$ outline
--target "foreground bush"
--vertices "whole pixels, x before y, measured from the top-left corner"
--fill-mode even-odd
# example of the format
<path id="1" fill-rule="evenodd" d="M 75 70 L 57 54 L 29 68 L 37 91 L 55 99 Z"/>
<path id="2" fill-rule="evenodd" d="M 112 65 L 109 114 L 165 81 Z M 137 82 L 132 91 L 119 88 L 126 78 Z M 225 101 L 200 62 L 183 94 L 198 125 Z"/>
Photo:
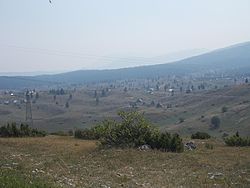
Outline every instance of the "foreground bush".
<path id="1" fill-rule="evenodd" d="M 223 140 L 225 140 L 226 145 L 231 146 L 250 146 L 250 138 L 246 137 L 240 137 L 238 131 L 236 134 L 230 137 L 227 137 Z"/>
<path id="2" fill-rule="evenodd" d="M 196 132 L 196 133 L 191 135 L 191 139 L 208 139 L 212 137 L 207 133 L 203 132 L 202 132 Z"/>
<path id="3" fill-rule="evenodd" d="M 141 113 L 135 112 L 119 112 L 118 114 L 121 119 L 120 123 L 114 120 L 105 120 L 100 124 L 90 129 L 79 130 L 75 131 L 75 137 L 83 139 L 97 139 L 101 141 L 102 145 L 106 146 L 115 147 L 130 147 L 134 148 L 146 144 L 150 145 L 154 149 L 158 149 L 166 151 L 179 152 L 183 152 L 183 144 L 181 139 L 178 134 L 172 135 L 168 133 L 162 133 L 156 128 L 150 125 L 148 121 L 147 122 Z"/>
<path id="4" fill-rule="evenodd" d="M 23 124 L 20 125 L 20 127 L 16 126 L 16 123 L 9 124 L 9 123 L 5 126 L 0 127 L 0 137 L 26 137 L 28 136 L 33 137 L 37 136 L 40 137 L 46 136 L 46 132 L 44 131 L 38 131 L 40 130 L 30 128 L 29 125 Z"/>

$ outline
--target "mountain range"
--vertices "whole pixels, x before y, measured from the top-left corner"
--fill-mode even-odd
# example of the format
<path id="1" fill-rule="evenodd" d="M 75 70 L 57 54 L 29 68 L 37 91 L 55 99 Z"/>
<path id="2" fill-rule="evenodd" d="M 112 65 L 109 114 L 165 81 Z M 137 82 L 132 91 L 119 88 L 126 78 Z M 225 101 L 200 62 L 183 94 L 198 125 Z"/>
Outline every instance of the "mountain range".
<path id="1" fill-rule="evenodd" d="M 24 88 L 35 87 L 43 85 L 47 85 L 59 83 L 64 84 L 76 84 L 96 82 L 103 81 L 109 81 L 123 79 L 130 79 L 151 78 L 160 76 L 177 75 L 182 75 L 199 74 L 211 72 L 225 72 L 234 71 L 244 73 L 250 73 L 250 42 L 243 43 L 216 50 L 203 54 L 184 59 L 176 62 L 162 64 L 142 66 L 127 68 L 116 69 L 96 70 L 81 70 L 51 75 L 27 76 L 0 76 L 0 89 L 7 89 Z M 152 63 L 155 60 L 152 57 Z M 157 61 L 156 57 L 155 61 Z"/>

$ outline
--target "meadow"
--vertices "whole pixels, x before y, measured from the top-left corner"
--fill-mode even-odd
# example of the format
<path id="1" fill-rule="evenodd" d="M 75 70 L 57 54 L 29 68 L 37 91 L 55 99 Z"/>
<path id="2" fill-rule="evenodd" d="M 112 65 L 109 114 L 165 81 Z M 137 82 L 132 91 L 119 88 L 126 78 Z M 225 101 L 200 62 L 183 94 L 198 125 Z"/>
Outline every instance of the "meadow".
<path id="1" fill-rule="evenodd" d="M 140 151 L 136 149 L 101 149 L 96 141 L 79 140 L 72 137 L 64 136 L 48 136 L 40 138 L 0 138 L 0 187 L 37 187 L 138 187 L 240 187 L 249 187 L 250 183 L 250 162 L 249 158 L 250 152 L 250 147 L 226 147 L 222 141 L 214 138 L 207 140 L 196 140 L 197 149 L 191 151 L 187 150 L 182 153 L 173 153 L 150 150 L 148 151 Z M 206 148 L 207 144 L 213 145 L 213 149 Z M 187 141 L 190 139 L 186 138 L 183 140 Z"/>

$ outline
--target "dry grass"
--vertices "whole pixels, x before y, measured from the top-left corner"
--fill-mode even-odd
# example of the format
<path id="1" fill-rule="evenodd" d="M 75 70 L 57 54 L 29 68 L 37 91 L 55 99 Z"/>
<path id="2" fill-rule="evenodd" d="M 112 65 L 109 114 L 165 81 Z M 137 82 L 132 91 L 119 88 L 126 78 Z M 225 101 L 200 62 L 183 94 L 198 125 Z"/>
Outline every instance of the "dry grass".
<path id="1" fill-rule="evenodd" d="M 75 92 L 71 91 L 73 95 L 69 108 L 65 108 L 65 104 L 68 99 L 69 95 L 58 96 L 55 102 L 53 96 L 47 92 L 40 92 L 40 97 L 35 104 L 32 104 L 32 110 L 34 122 L 34 127 L 41 130 L 45 130 L 49 132 L 66 131 L 76 128 L 84 128 L 93 126 L 104 119 L 109 118 L 117 118 L 117 111 L 127 109 L 129 103 L 137 101 L 137 99 L 142 98 L 146 105 L 138 104 L 139 108 L 137 110 L 141 112 L 145 112 L 145 116 L 154 124 L 170 132 L 178 132 L 183 135 L 189 135 L 197 131 L 207 132 L 214 136 L 221 137 L 223 133 L 235 134 L 238 130 L 242 136 L 250 136 L 249 122 L 250 118 L 250 85 L 242 85 L 240 86 L 235 86 L 214 90 L 210 88 L 208 91 L 197 91 L 189 94 L 176 92 L 176 95 L 172 96 L 162 90 L 158 91 L 151 95 L 144 91 L 143 89 L 125 92 L 120 88 L 113 89 L 107 97 L 100 97 L 100 102 L 97 106 L 93 96 L 95 88 L 80 88 Z M 0 104 L 0 125 L 4 125 L 8 122 L 14 121 L 18 123 L 23 122 L 25 118 L 25 104 L 20 105 L 21 109 L 12 104 L 8 105 Z M 221 124 L 219 130 L 209 130 L 210 120 L 213 115 L 219 116 L 221 120 Z M 0 92 L 0 102 L 5 100 L 22 99 L 23 96 L 13 98 L 9 98 Z M 151 100 L 156 103 L 161 102 L 165 108 L 158 108 L 150 106 Z M 228 112 L 222 114 L 221 109 L 224 106 L 228 107 Z M 179 118 L 184 118 L 184 123 L 179 123 Z M 166 108 L 170 103 L 173 108 Z"/>
<path id="2" fill-rule="evenodd" d="M 158 151 L 140 151 L 132 149 L 121 150 L 117 149 L 102 150 L 97 148 L 95 141 L 89 141 L 77 140 L 70 137 L 49 136 L 44 138 L 20 138 L 0 139 L 0 171 L 12 171 L 24 175 L 26 179 L 35 178 L 51 183 L 56 186 L 69 187 L 170 187 L 212 187 L 216 186 L 221 187 L 250 187 L 250 147 L 240 148 L 228 147 L 218 140 L 201 141 L 197 141 L 198 149 L 194 151 L 186 151 L 180 154 L 174 153 L 166 153 Z M 210 150 L 205 148 L 205 141 L 214 145 L 214 149 Z"/>

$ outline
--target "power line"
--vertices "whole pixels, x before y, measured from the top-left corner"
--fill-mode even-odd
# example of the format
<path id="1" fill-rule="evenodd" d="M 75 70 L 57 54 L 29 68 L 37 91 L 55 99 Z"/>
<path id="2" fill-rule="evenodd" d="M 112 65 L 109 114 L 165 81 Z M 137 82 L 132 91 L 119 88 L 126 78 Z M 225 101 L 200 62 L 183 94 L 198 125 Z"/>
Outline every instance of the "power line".
<path id="1" fill-rule="evenodd" d="M 159 60 L 149 57 L 151 58 L 145 57 L 135 57 L 131 58 L 123 57 L 119 57 L 105 56 L 90 54 L 73 52 L 56 50 L 47 49 L 39 48 L 34 48 L 24 47 L 13 45 L 6 45 L 0 44 L 0 46 L 4 47 L 13 48 L 20 50 L 23 50 L 30 53 L 36 53 L 49 55 L 65 57 L 71 57 L 78 58 L 86 60 L 96 60 L 108 62 L 112 62 L 116 61 L 128 63 L 128 62 L 133 63 L 143 63 L 150 62 L 165 63 L 167 62 L 163 60 Z"/>

